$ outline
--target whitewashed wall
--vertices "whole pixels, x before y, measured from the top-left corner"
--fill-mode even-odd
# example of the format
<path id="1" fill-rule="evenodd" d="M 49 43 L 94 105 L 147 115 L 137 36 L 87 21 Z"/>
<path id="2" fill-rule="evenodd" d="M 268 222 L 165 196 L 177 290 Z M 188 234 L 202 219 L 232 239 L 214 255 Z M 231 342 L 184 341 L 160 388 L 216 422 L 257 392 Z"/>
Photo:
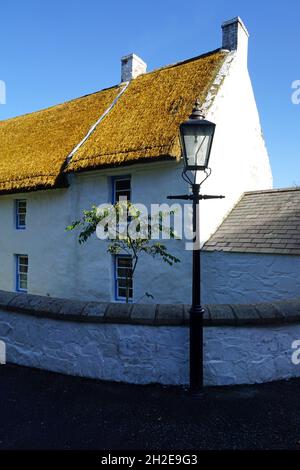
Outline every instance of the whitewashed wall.
<path id="1" fill-rule="evenodd" d="M 132 179 L 132 197 L 134 201 L 145 204 L 166 202 L 169 194 L 186 192 L 187 189 L 181 178 L 181 166 L 174 162 L 162 164 L 140 165 L 117 171 L 92 172 L 72 177 L 68 189 L 42 191 L 0 197 L 0 290 L 15 291 L 15 254 L 29 254 L 29 292 L 33 294 L 48 295 L 52 297 L 75 298 L 109 301 L 114 300 L 113 258 L 106 252 L 107 244 L 93 237 L 84 245 L 79 246 L 75 233 L 66 232 L 64 228 L 81 215 L 83 210 L 102 203 L 111 202 L 111 177 L 120 174 L 130 174 Z M 141 260 L 137 273 L 137 281 L 135 285 L 135 299 L 140 302 L 146 291 L 156 296 L 154 302 L 186 302 L 189 298 L 190 253 L 185 253 L 183 241 L 169 241 L 170 250 L 181 259 L 181 264 L 172 268 L 153 259 Z M 26 230 L 16 230 L 14 218 L 14 199 L 27 198 L 28 213 Z"/>
<path id="2" fill-rule="evenodd" d="M 225 216 L 231 209 L 245 191 L 268 189 L 273 188 L 273 179 L 268 155 L 262 131 L 257 107 L 244 53 L 238 54 L 233 53 L 229 56 L 221 72 L 207 97 L 207 106 L 216 92 L 216 97 L 209 108 L 206 118 L 216 123 L 216 131 L 210 159 L 210 165 L 213 172 L 203 186 L 203 192 L 207 194 L 220 194 L 225 195 L 225 199 L 204 201 L 200 202 L 201 214 L 201 226 L 202 240 L 206 241 L 214 232 Z"/>
<path id="3" fill-rule="evenodd" d="M 122 381 L 140 384 L 155 383 L 179 385 L 188 383 L 188 331 L 187 327 L 101 324 L 70 322 L 36 317 L 0 310 L 0 339 L 6 343 L 7 362 L 69 374 L 114 381 Z M 300 324 L 283 324 L 278 326 L 228 327 L 205 327 L 205 367 L 204 376 L 206 385 L 230 385 L 263 382 L 300 376 L 300 365 L 294 365 L 292 361 L 292 343 L 300 338 Z"/>
<path id="4" fill-rule="evenodd" d="M 300 256 L 294 256 L 263 254 L 242 253 L 208 252 L 202 252 L 202 278 L 203 300 L 205 304 L 240 303 L 244 304 L 277 300 L 284 300 L 299 297 L 300 291 Z"/>

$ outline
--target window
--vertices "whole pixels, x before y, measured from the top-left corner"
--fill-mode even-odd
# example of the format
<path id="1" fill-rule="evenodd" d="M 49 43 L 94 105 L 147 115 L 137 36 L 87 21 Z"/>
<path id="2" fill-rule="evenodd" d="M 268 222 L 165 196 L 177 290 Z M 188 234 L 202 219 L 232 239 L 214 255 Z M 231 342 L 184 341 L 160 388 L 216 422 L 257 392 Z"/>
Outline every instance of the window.
<path id="1" fill-rule="evenodd" d="M 16 228 L 19 229 L 25 229 L 26 227 L 26 217 L 27 205 L 27 201 L 25 200 L 16 200 Z"/>
<path id="2" fill-rule="evenodd" d="M 126 300 L 127 296 L 128 291 L 128 299 L 132 301 L 133 295 L 133 290 L 132 267 L 132 257 L 125 255 L 117 255 L 115 258 L 115 296 L 116 300 Z"/>
<path id="3" fill-rule="evenodd" d="M 125 176 L 121 177 L 114 177 L 113 180 L 113 203 L 115 203 L 119 201 L 121 197 L 126 198 L 129 202 L 131 199 L 131 180 L 130 176 Z"/>
<path id="4" fill-rule="evenodd" d="M 28 256 L 26 255 L 16 255 L 16 290 L 22 292 L 27 292 L 28 286 Z"/>

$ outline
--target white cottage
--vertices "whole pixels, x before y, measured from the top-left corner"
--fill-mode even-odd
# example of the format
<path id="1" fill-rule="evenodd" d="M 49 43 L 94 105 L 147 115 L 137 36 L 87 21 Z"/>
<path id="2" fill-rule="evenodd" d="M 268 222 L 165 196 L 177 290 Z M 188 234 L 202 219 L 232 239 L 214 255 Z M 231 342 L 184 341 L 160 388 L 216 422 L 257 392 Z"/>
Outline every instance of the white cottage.
<path id="1" fill-rule="evenodd" d="M 247 66 L 248 32 L 241 19 L 236 18 L 222 24 L 223 40 L 221 48 L 194 58 L 147 73 L 145 63 L 133 53 L 121 59 L 121 84 L 48 109 L 0 122 L 0 289 L 8 291 L 20 291 L 48 296 L 109 301 L 122 300 L 124 297 L 116 271 L 120 259 L 108 255 L 106 244 L 95 237 L 83 246 L 79 246 L 75 233 L 66 233 L 65 227 L 80 216 L 82 210 L 115 200 L 124 192 L 132 201 L 147 205 L 167 202 L 167 195 L 186 193 L 188 188 L 181 178 L 182 164 L 178 130 L 179 124 L 189 116 L 196 98 L 203 101 L 207 119 L 216 123 L 216 132 L 210 161 L 212 174 L 205 184 L 205 193 L 222 193 L 227 197 L 222 201 L 206 201 L 201 208 L 202 232 L 203 241 L 207 240 L 244 191 L 272 188 L 272 175 Z M 149 259 L 140 261 L 133 288 L 133 301 L 140 302 L 146 291 L 153 295 L 155 303 L 186 303 L 190 302 L 191 268 L 191 252 L 185 250 L 185 241 L 170 241 L 170 250 L 181 259 L 181 263 L 172 268 Z"/>

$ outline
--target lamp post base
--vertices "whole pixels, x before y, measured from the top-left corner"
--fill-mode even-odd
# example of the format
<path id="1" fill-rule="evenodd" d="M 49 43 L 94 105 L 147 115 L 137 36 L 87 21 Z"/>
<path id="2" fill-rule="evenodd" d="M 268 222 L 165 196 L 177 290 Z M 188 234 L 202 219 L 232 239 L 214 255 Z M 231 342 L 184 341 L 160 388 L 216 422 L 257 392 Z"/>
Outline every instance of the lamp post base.
<path id="1" fill-rule="evenodd" d="M 201 399 L 205 397 L 206 396 L 206 392 L 204 388 L 200 390 L 197 390 L 199 391 L 189 389 L 188 394 L 189 392 L 189 396 L 193 399 Z"/>

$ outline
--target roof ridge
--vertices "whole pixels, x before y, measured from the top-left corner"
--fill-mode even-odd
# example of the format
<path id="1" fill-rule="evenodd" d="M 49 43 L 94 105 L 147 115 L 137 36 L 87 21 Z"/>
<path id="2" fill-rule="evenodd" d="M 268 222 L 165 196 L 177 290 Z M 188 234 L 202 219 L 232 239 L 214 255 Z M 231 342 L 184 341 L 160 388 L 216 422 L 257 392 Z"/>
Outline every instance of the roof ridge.
<path id="1" fill-rule="evenodd" d="M 247 191 L 242 195 L 246 196 L 249 195 L 262 194 L 266 194 L 283 192 L 300 191 L 300 186 L 294 186 L 296 187 L 277 188 L 268 189 L 260 190 Z"/>
<path id="2" fill-rule="evenodd" d="M 181 61 L 172 63 L 164 66 L 159 67 L 148 72 L 142 75 L 148 75 L 171 68 L 172 68 L 186 64 L 209 56 L 215 54 L 219 52 L 223 52 L 224 54 L 230 52 L 227 50 L 222 48 L 218 48 L 211 51 L 192 57 L 188 59 L 185 59 Z"/>
<path id="3" fill-rule="evenodd" d="M 28 116 L 49 110 L 53 109 L 53 108 L 67 104 L 77 100 L 83 99 L 90 96 L 115 88 L 122 86 L 125 82 L 120 82 L 120 83 L 89 93 L 64 101 L 32 111 L 14 116 L 4 119 L 0 120 L 0 124 L 2 123 L 11 121 L 15 119 L 19 119 Z M 217 49 L 201 54 L 197 56 L 174 63 L 159 67 L 144 74 L 141 75 L 146 76 L 156 73 L 189 63 L 209 56 L 217 53 L 218 52 L 224 52 L 224 54 L 228 52 L 227 50 L 221 48 L 217 48 Z"/>

